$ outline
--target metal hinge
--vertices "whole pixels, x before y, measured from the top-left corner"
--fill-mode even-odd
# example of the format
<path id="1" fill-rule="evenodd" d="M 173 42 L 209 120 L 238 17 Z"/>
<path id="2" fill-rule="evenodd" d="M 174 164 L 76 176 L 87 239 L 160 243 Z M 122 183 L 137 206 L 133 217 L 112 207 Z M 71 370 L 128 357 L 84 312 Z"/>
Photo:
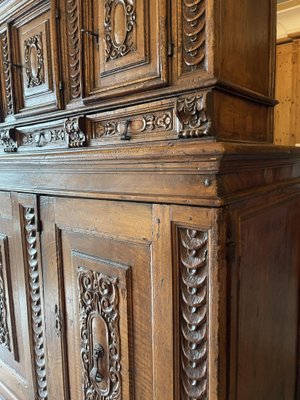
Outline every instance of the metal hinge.
<path id="1" fill-rule="evenodd" d="M 56 7 L 55 13 L 55 17 L 57 20 L 60 19 L 60 10 L 57 8 Z"/>
<path id="2" fill-rule="evenodd" d="M 59 81 L 58 86 L 59 90 L 62 91 L 64 90 L 64 83 L 61 81 Z"/>
<path id="3" fill-rule="evenodd" d="M 173 43 L 169 43 L 168 45 L 167 54 L 170 58 L 171 57 L 174 55 L 174 45 Z"/>
<path id="4" fill-rule="evenodd" d="M 36 227 L 37 232 L 40 233 L 43 231 L 43 224 L 41 220 L 37 220 Z"/>

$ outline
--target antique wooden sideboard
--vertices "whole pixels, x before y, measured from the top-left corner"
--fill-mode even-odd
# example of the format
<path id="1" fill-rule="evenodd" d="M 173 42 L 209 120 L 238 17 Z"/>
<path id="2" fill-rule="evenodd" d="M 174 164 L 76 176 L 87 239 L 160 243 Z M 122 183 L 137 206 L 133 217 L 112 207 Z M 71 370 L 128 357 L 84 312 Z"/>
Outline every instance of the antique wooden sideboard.
<path id="1" fill-rule="evenodd" d="M 0 159 L 0 399 L 12 400 L 295 400 L 300 398 L 299 377 L 300 188 L 300 150 L 273 145 L 275 0 L 1 0 L 0 5 L 0 84 L 1 88 Z"/>

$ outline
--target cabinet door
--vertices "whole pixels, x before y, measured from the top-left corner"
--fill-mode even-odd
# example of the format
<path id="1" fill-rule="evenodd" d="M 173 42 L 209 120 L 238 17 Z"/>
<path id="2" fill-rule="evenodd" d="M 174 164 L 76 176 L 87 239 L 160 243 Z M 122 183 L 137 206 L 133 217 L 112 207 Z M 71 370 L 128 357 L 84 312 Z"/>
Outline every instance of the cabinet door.
<path id="1" fill-rule="evenodd" d="M 172 279 L 170 231 L 164 244 L 159 239 L 163 232 L 158 233 L 158 226 L 168 211 L 155 210 L 149 205 L 119 202 L 54 198 L 41 198 L 41 215 L 44 225 L 42 238 L 48 354 L 48 362 L 51 366 L 49 378 L 49 398 L 80 400 L 85 399 L 117 399 L 121 400 L 138 399 L 149 400 L 167 398 L 172 390 Z"/>
<path id="2" fill-rule="evenodd" d="M 30 196 L 18 197 L 9 193 L 0 193 L 1 206 L 0 211 L 0 397 L 9 400 L 29 400 L 46 398 L 47 390 L 43 352 L 43 331 L 39 267 L 38 254 L 38 240 L 36 228 L 35 198 Z"/>
<path id="3" fill-rule="evenodd" d="M 167 34 L 166 25 L 166 0 L 114 0 L 96 1 L 84 0 L 84 13 L 85 17 L 83 33 L 83 42 L 85 50 L 85 63 L 84 67 L 85 75 L 86 96 L 111 96 L 131 91 L 142 90 L 146 88 L 161 86 L 167 83 L 167 68 L 166 63 L 167 53 L 166 38 Z"/>

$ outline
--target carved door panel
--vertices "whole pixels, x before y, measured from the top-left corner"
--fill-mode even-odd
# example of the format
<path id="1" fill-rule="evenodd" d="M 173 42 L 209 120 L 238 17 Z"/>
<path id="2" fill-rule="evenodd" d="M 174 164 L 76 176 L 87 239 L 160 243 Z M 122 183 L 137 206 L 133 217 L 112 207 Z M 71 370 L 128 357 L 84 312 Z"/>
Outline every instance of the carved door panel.
<path id="1" fill-rule="evenodd" d="M 11 56 L 12 60 L 15 95 L 18 99 L 15 112 L 25 114 L 44 111 L 52 111 L 60 107 L 59 91 L 58 62 L 57 58 L 58 56 L 52 12 L 50 9 L 50 2 L 42 2 L 34 11 L 30 10 L 28 14 L 11 23 L 10 27 L 11 31 Z"/>
<path id="2" fill-rule="evenodd" d="M 85 51 L 85 59 L 89 61 L 84 65 L 86 96 L 112 96 L 131 91 L 143 90 L 147 88 L 165 85 L 167 81 L 167 67 L 166 63 L 167 55 L 166 36 L 167 32 L 165 27 L 166 15 L 166 0 L 105 0 L 101 1 L 95 0 L 84 0 L 85 16 L 83 35 L 83 43 Z"/>
<path id="3" fill-rule="evenodd" d="M 31 220 L 28 219 L 29 215 L 27 204 L 21 204 L 16 196 L 9 193 L 0 193 L 1 208 L 0 213 L 0 395 L 7 399 L 29 400 L 43 398 L 42 379 L 42 347 L 38 348 L 42 343 L 41 327 L 40 323 L 41 315 L 38 300 L 38 281 L 34 274 L 33 267 L 37 258 L 37 238 L 35 229 L 34 212 L 30 212 Z M 31 351 L 34 347 L 36 351 L 34 360 L 36 368 L 37 378 L 32 377 L 33 363 Z M 30 196 L 24 200 L 32 205 L 34 199 Z M 35 318 L 37 323 L 32 323 Z M 34 207 L 29 209 L 34 210 Z"/>
<path id="4" fill-rule="evenodd" d="M 165 249 L 158 243 L 157 222 L 153 223 L 153 211 L 150 205 L 90 200 L 41 198 L 41 217 L 44 225 L 42 239 L 47 329 L 48 355 L 49 365 L 55 365 L 55 370 L 50 374 L 49 389 L 50 397 L 68 400 L 97 399 L 106 400 L 111 399 L 122 400 L 167 398 L 172 367 L 169 363 L 172 358 L 172 288 L 166 282 L 171 282 L 171 247 L 166 238 Z M 158 250 L 159 245 L 162 258 L 153 255 L 154 249 Z M 161 318 L 169 328 L 165 335 Z M 158 222 L 163 217 L 156 211 Z M 168 371 L 161 370 L 163 363 Z"/>

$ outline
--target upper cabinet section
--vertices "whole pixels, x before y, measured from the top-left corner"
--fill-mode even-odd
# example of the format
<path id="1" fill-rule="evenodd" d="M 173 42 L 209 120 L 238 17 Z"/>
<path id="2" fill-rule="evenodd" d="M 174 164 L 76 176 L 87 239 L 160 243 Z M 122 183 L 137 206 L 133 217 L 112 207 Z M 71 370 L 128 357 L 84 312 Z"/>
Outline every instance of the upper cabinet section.
<path id="1" fill-rule="evenodd" d="M 161 86 L 167 84 L 167 72 L 166 59 L 167 55 L 166 6 L 166 0 L 83 0 L 84 17 L 82 35 L 85 61 L 83 65 L 85 86 L 85 97 L 102 97 L 128 93 L 134 91 L 139 91 L 149 88 Z"/>
<path id="2" fill-rule="evenodd" d="M 0 34 L 0 49 L 3 68 L 1 72 L 1 87 L 4 100 L 2 110 L 2 117 L 7 120 L 17 117 L 55 110 L 60 106 L 57 94 L 58 75 L 57 48 L 55 41 L 55 33 L 51 15 L 50 2 L 38 2 L 35 6 L 28 9 L 24 8 L 21 13 L 12 20 L 6 23 Z"/>

